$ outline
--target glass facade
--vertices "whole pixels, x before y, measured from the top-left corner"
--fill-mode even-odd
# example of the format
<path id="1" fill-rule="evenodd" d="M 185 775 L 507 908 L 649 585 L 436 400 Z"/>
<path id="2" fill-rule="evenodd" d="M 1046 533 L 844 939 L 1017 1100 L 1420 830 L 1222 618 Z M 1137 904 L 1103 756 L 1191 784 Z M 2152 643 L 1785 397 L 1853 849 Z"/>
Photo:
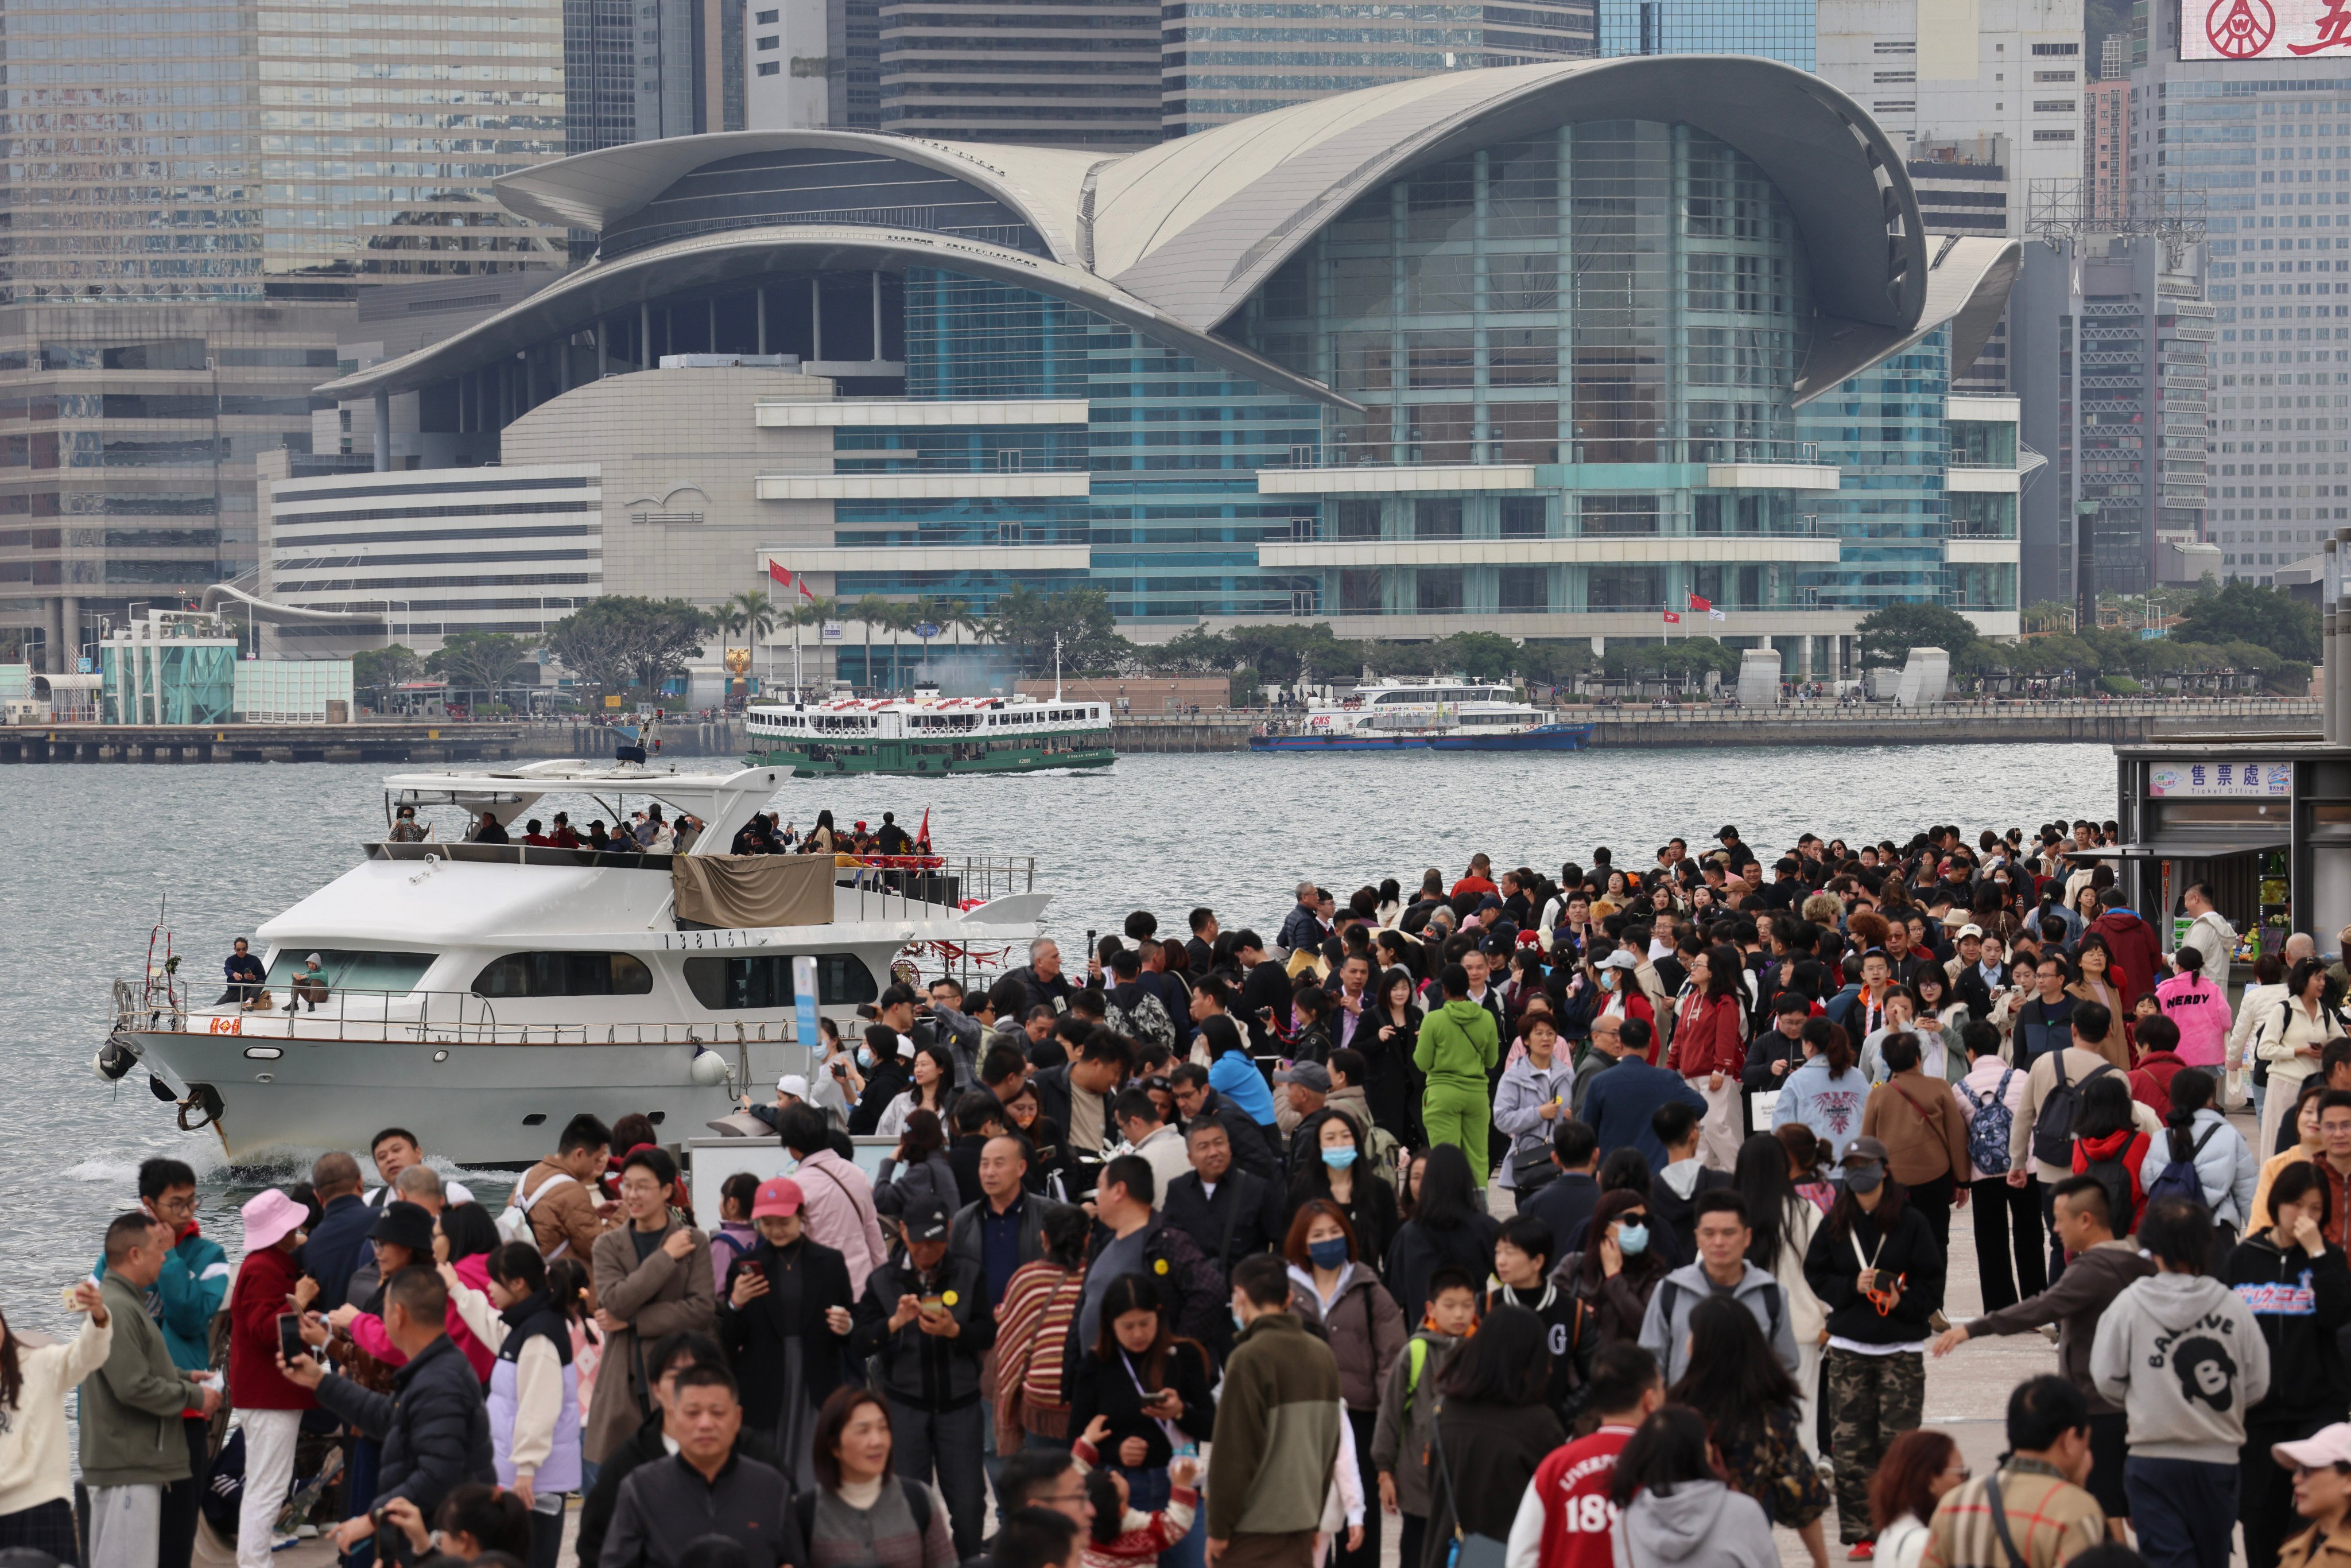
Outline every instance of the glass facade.
<path id="1" fill-rule="evenodd" d="M 426 0 L 325 5 L 313 0 L 274 0 L 256 7 L 22 0 L 8 6 L 9 245 L 0 257 L 0 289 L 14 302 L 256 299 L 269 292 L 290 298 L 329 280 L 475 272 L 559 261 L 563 235 L 507 214 L 490 196 L 495 177 L 559 155 L 564 146 L 563 17 L 560 0 L 527 0 L 489 8 Z"/>
<path id="2" fill-rule="evenodd" d="M 1947 531 L 1945 477 L 1952 449 L 1945 415 L 1949 380 L 1949 329 L 1940 327 L 1915 346 L 1832 390 L 1800 411 L 1799 425 L 1806 440 L 1819 443 L 1819 460 L 1843 470 L 1842 489 L 1819 502 L 1818 511 L 1841 538 L 1840 565 L 1804 572 L 1803 585 L 1820 606 L 1865 613 L 1886 604 L 1916 601 L 1940 601 L 1945 596 L 1943 545 Z M 2002 609 L 2014 609 L 2012 591 Z"/>
<path id="3" fill-rule="evenodd" d="M 1811 71 L 1816 66 L 1815 7 L 1812 0 L 1599 0 L 1599 52 L 1605 57 L 1668 54 L 1732 54 L 1765 57 Z"/>
<path id="4" fill-rule="evenodd" d="M 1364 88 L 1453 70 L 1586 57 L 1595 53 L 1594 0 L 1520 0 L 1515 4 L 1365 4 L 1356 0 L 1318 5 L 1247 0 L 1166 0 L 1161 10 L 1161 89 L 1164 134 L 1182 137 L 1259 113 Z"/>
<path id="5" fill-rule="evenodd" d="M 2337 81 L 2255 80 L 2189 76 L 2199 68 L 2168 63 L 2152 124 L 2141 126 L 2166 184 L 2199 193 L 2208 215 L 2209 289 L 2217 342 L 2211 345 L 2210 497 L 2206 538 L 2221 549 L 2222 576 L 2266 582 L 2278 569 L 2315 556 L 2329 530 L 2351 519 L 2351 447 L 2339 438 L 2343 408 L 2351 407 L 2351 97 Z"/>
<path id="6" fill-rule="evenodd" d="M 1125 151 L 1146 148 L 1161 140 L 1161 13 L 1157 4 L 1099 4 L 1079 7 L 1037 0 L 893 0 L 880 10 L 879 123 L 886 131 L 953 141 Z"/>

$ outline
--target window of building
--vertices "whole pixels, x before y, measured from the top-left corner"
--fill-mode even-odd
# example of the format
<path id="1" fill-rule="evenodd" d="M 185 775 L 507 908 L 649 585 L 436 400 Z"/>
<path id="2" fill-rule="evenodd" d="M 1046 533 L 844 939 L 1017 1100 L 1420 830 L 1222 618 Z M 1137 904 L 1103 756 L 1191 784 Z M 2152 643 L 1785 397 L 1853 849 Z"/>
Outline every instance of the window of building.
<path id="1" fill-rule="evenodd" d="M 1528 538 L 1543 537 L 1548 531 L 1549 502 L 1541 496 L 1509 496 L 1501 498 L 1499 507 L 1499 533 L 1504 538 Z"/>
<path id="2" fill-rule="evenodd" d="M 779 75 L 780 62 L 773 61 L 757 62 L 757 74 L 762 77 Z"/>
<path id="3" fill-rule="evenodd" d="M 1591 611 L 1623 610 L 1654 610 L 1662 601 L 1661 570 L 1652 566 L 1595 566 L 1589 569 L 1587 600 Z"/>
<path id="4" fill-rule="evenodd" d="M 1413 502 L 1415 538 L 1424 540 L 1456 540 L 1464 538 L 1464 504 L 1459 498 L 1421 498 Z"/>
<path id="5" fill-rule="evenodd" d="M 1375 500 L 1353 499 L 1334 501 L 1332 505 L 1334 538 L 1342 541 L 1374 540 L 1381 537 L 1381 503 Z"/>
<path id="6" fill-rule="evenodd" d="M 1464 569 L 1457 568 L 1422 568 L 1416 572 L 1416 607 L 1420 613 L 1458 613 L 1464 605 Z"/>
<path id="7" fill-rule="evenodd" d="M 1378 569 L 1347 569 L 1339 572 L 1340 612 L 1344 613 L 1374 614 L 1383 612 L 1384 605 L 1385 573 Z"/>
<path id="8" fill-rule="evenodd" d="M 1550 609 L 1550 574 L 1547 569 L 1537 567 L 1510 567 L 1503 570 L 1500 576 L 1499 607 L 1502 612 L 1541 612 Z"/>
<path id="9" fill-rule="evenodd" d="M 779 47 L 779 36 L 771 35 L 758 37 L 757 41 L 757 47 L 759 51 L 766 52 L 777 50 Z"/>

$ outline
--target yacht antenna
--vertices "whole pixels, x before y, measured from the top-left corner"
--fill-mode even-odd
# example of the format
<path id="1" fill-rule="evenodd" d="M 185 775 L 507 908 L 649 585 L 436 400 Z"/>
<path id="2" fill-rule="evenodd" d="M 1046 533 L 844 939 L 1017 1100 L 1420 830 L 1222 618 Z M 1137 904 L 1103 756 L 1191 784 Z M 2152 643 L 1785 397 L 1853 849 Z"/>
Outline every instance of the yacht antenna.
<path id="1" fill-rule="evenodd" d="M 1054 640 L 1055 702 L 1060 703 L 1062 699 L 1062 685 L 1061 666 L 1062 645 L 1062 638 L 1058 632 Z"/>

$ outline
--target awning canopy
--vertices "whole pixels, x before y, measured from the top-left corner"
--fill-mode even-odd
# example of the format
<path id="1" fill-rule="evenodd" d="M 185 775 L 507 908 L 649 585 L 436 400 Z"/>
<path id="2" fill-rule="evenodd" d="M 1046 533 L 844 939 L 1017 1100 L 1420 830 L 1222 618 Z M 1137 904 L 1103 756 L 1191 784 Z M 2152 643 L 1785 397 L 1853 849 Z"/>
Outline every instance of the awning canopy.
<path id="1" fill-rule="evenodd" d="M 2244 832 L 2212 837 L 2175 835 L 2162 836 L 2144 842 L 2067 851 L 2069 859 L 2158 860 L 2209 859 L 2287 847 L 2289 841 L 2283 822 L 2270 828 L 2251 825 Z"/>

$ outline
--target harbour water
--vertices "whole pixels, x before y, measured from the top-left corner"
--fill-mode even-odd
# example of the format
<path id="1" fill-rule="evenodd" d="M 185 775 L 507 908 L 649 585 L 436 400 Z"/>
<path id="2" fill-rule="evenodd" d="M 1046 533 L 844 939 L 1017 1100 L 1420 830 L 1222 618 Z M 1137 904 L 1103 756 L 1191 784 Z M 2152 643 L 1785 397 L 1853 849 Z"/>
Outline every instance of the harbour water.
<path id="1" fill-rule="evenodd" d="M 842 825 L 892 810 L 911 829 L 927 810 L 939 850 L 1035 855 L 1039 888 L 1055 894 L 1047 926 L 1073 955 L 1090 928 L 1117 930 L 1127 910 L 1144 905 L 1176 926 L 1196 904 L 1271 935 L 1302 875 L 1341 890 L 1437 865 L 1451 878 L 1481 848 L 1500 864 L 1584 862 L 1596 843 L 1636 866 L 1676 832 L 1698 841 L 1729 821 L 1761 852 L 1780 848 L 1803 829 L 1850 839 L 1903 837 L 1929 821 L 1956 821 L 1970 831 L 2115 811 L 2115 763 L 2105 747 L 2024 745 L 1514 755 L 1133 756 L 1100 772 L 928 779 L 793 780 L 774 807 L 802 828 L 828 807 Z M 23 1326 L 60 1329 L 56 1290 L 94 1258 L 106 1219 L 133 1204 L 137 1162 L 160 1153 L 188 1159 L 201 1174 L 204 1226 L 235 1256 L 242 1250 L 235 1207 L 259 1185 L 294 1173 L 228 1169 L 212 1134 L 182 1134 L 139 1075 L 104 1085 L 89 1066 L 103 1038 L 110 981 L 136 978 L 160 906 L 193 991 L 214 995 L 230 941 L 340 873 L 383 829 L 380 766 L 228 765 L 186 768 L 56 765 L 8 769 L 1 800 L 14 831 L 13 868 L 0 886 L 14 960 L 0 966 L 0 1082 L 6 1084 L 0 1189 L 12 1242 L 0 1278 L 0 1309 Z M 544 815 L 569 806 L 583 822 L 592 804 L 549 800 Z M 492 1174 L 476 1193 L 502 1194 L 506 1179 Z"/>

